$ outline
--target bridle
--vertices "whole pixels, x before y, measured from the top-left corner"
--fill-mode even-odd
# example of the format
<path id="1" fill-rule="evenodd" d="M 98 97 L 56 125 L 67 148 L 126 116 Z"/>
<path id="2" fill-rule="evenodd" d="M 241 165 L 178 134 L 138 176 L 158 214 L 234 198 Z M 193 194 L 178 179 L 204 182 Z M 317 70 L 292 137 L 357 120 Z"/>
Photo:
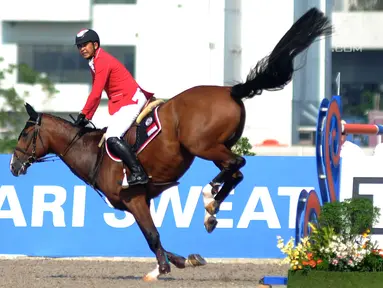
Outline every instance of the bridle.
<path id="1" fill-rule="evenodd" d="M 35 124 L 34 125 L 33 135 L 27 146 L 25 150 L 21 148 L 15 146 L 15 150 L 20 152 L 25 155 L 29 156 L 26 161 L 21 161 L 19 157 L 15 154 L 14 155 L 14 156 L 17 160 L 21 162 L 23 167 L 27 168 L 36 162 L 44 162 L 47 157 L 38 158 L 36 154 L 36 146 L 37 138 L 39 138 L 41 143 L 44 148 L 45 149 L 43 141 L 39 132 L 40 132 L 41 122 L 41 116 L 43 116 L 39 113 L 37 118 L 36 121 L 31 120 L 31 119 L 26 122 L 29 123 Z M 30 154 L 28 151 L 31 144 L 32 146 L 32 151 Z"/>
<path id="2" fill-rule="evenodd" d="M 36 146 L 37 138 L 39 138 L 42 145 L 45 150 L 44 144 L 40 133 L 42 113 L 38 113 L 35 121 L 30 119 L 26 122 L 34 125 L 33 135 L 27 146 L 25 150 L 15 146 L 15 150 L 27 156 L 28 156 L 27 161 L 22 161 L 15 153 L 14 156 L 19 162 L 21 162 L 23 167 L 27 168 L 34 163 L 43 162 L 48 162 L 47 160 L 51 158 L 56 157 L 55 155 L 51 156 L 37 157 L 36 152 Z M 63 158 L 73 145 L 77 137 L 80 133 L 82 129 L 79 129 L 75 136 L 66 148 L 64 152 L 59 155 Z M 30 145 L 32 145 L 32 149 L 31 153 L 28 152 Z M 54 160 L 48 160 L 51 161 L 56 161 Z"/>

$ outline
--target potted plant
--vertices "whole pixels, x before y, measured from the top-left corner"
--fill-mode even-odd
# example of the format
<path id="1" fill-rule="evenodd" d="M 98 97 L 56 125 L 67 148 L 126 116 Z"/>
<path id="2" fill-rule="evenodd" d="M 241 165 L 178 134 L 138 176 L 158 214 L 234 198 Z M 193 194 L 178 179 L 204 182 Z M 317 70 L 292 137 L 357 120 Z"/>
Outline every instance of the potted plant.
<path id="1" fill-rule="evenodd" d="M 310 235 L 301 239 L 296 247 L 293 237 L 286 244 L 279 235 L 277 247 L 287 256 L 282 263 L 290 263 L 288 274 L 288 288 L 311 287 L 309 288 L 324 287 L 367 287 L 371 288 L 383 286 L 383 250 L 379 248 L 377 243 L 372 241 L 370 231 L 373 224 L 377 222 L 380 215 L 379 208 L 373 206 L 372 202 L 365 198 L 348 199 L 342 202 L 325 203 L 316 223 L 309 223 L 310 229 Z"/>

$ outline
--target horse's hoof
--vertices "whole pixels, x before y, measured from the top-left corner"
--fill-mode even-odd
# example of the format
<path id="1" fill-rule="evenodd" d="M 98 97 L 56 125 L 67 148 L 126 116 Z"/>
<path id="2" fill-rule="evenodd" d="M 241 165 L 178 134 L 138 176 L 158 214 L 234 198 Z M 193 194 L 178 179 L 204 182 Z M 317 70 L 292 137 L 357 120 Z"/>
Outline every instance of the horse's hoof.
<path id="1" fill-rule="evenodd" d="M 191 266 L 195 267 L 199 266 L 203 266 L 207 264 L 206 260 L 198 254 L 190 254 L 188 257 L 188 264 L 189 262 Z"/>
<path id="2" fill-rule="evenodd" d="M 152 276 L 148 274 L 144 276 L 143 279 L 144 282 L 154 282 L 158 280 L 158 279 L 159 278 L 155 277 Z"/>
<path id="3" fill-rule="evenodd" d="M 212 201 L 208 204 L 205 206 L 205 210 L 211 215 L 213 216 L 218 213 L 219 209 L 219 205 L 217 201 L 214 200 Z"/>
<path id="4" fill-rule="evenodd" d="M 162 263 L 159 267 L 159 273 L 162 274 L 166 274 L 170 273 L 171 270 L 170 265 L 171 264 L 165 263 L 163 265 Z"/>
<path id="5" fill-rule="evenodd" d="M 208 221 L 205 221 L 204 225 L 207 232 L 210 233 L 215 229 L 218 223 L 218 221 L 217 221 L 215 216 L 211 216 L 206 220 Z"/>
<path id="6" fill-rule="evenodd" d="M 160 274 L 159 267 L 159 265 L 157 264 L 155 269 L 150 272 L 143 277 L 143 281 L 148 282 L 152 282 L 157 281 Z"/>

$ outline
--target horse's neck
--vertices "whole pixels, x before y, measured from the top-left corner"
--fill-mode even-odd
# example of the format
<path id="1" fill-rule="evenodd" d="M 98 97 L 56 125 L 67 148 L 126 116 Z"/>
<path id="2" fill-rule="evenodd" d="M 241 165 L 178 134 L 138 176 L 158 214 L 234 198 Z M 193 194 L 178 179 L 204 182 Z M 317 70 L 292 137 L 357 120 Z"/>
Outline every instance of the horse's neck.
<path id="1" fill-rule="evenodd" d="M 102 134 L 97 132 L 93 132 L 80 136 L 77 135 L 78 128 L 74 127 L 69 124 L 65 124 L 60 127 L 62 128 L 57 127 L 51 131 L 49 131 L 52 138 L 50 147 L 53 153 L 60 157 L 67 166 L 79 177 L 85 181 L 90 181 L 89 177 L 90 173 L 96 165 L 97 155 L 99 151 L 97 138 L 101 138 Z"/>

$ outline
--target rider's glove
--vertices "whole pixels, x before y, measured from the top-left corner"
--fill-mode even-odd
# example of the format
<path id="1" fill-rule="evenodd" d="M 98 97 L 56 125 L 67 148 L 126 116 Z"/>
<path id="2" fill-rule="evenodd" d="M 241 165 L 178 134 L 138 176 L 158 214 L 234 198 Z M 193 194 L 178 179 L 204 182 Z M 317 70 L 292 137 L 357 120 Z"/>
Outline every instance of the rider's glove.
<path id="1" fill-rule="evenodd" d="M 77 119 L 74 124 L 80 126 L 85 127 L 88 123 L 89 121 L 85 118 L 85 114 L 81 113 L 80 112 L 77 118 Z"/>

